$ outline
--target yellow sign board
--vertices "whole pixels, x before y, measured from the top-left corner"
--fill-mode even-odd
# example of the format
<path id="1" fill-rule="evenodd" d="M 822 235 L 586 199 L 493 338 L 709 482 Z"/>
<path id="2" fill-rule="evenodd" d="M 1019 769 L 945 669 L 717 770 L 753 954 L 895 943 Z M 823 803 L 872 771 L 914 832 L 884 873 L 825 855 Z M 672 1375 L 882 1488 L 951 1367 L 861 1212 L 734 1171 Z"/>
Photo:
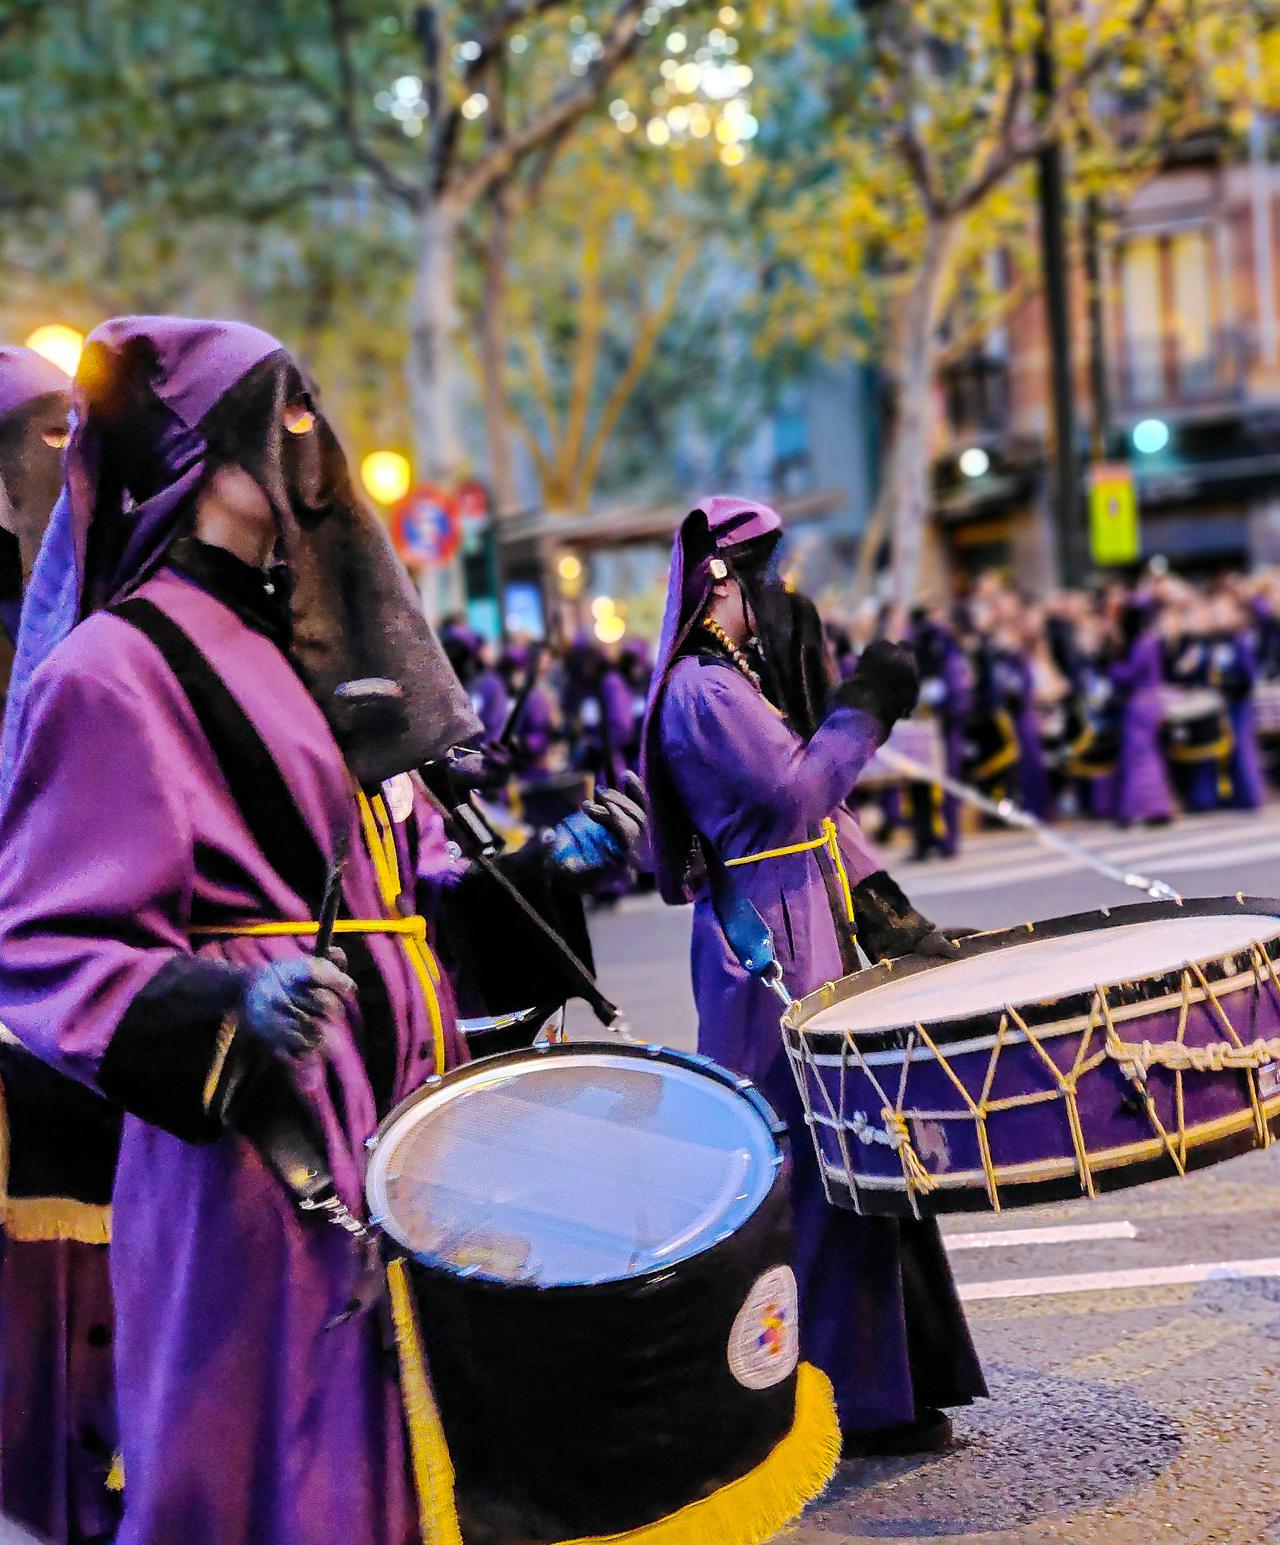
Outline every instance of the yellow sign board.
<path id="1" fill-rule="evenodd" d="M 1133 476 L 1127 463 L 1096 463 L 1089 472 L 1089 514 L 1091 550 L 1094 561 L 1101 566 L 1136 562 L 1141 553 L 1141 528 Z"/>

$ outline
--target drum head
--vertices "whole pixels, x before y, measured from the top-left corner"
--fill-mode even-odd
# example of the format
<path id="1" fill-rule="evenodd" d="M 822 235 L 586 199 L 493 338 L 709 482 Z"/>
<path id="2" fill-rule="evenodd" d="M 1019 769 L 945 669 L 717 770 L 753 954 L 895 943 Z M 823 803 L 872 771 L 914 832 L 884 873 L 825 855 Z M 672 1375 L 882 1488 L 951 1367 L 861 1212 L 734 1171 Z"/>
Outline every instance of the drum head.
<path id="1" fill-rule="evenodd" d="M 696 1254 L 734 1231 L 759 1207 L 775 1181 L 782 1150 L 759 1106 L 721 1079 L 678 1057 L 559 1047 L 474 1064 L 415 1096 L 387 1119 L 371 1159 L 367 1184 L 371 1213 L 383 1229 L 425 1265 L 504 1281 L 549 1286 L 581 1285 L 634 1277 Z"/>
<path id="2" fill-rule="evenodd" d="M 874 1033 L 920 1023 L 929 1024 L 993 1013 L 1005 1006 L 1055 1001 L 1102 986 L 1165 975 L 1192 961 L 1204 961 L 1246 950 L 1252 943 L 1275 938 L 1280 929 L 1274 916 L 1237 911 L 1221 915 L 1196 915 L 1189 907 L 1158 918 L 1073 933 L 1034 937 L 998 950 L 940 964 L 855 994 L 804 1020 L 804 1030 Z"/>

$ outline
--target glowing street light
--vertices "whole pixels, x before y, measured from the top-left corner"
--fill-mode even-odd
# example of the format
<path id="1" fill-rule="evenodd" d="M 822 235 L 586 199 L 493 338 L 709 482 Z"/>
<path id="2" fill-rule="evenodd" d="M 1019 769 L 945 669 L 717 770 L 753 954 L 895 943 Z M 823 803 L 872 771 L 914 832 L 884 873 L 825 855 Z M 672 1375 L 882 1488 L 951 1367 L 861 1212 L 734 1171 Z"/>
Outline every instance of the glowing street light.
<path id="1" fill-rule="evenodd" d="M 559 559 L 557 565 L 557 573 L 562 580 L 569 582 L 574 582 L 582 578 L 583 568 L 581 560 L 575 553 L 564 553 Z"/>
<path id="2" fill-rule="evenodd" d="M 973 446 L 965 449 L 960 455 L 958 461 L 959 469 L 966 477 L 977 478 L 986 474 L 990 467 L 990 458 L 987 452 L 981 447 Z"/>
<path id="3" fill-rule="evenodd" d="M 1142 420 L 1134 426 L 1131 435 L 1132 442 L 1136 450 L 1144 454 L 1156 454 L 1168 445 L 1170 438 L 1169 427 L 1165 421 L 1155 418 Z"/>
<path id="4" fill-rule="evenodd" d="M 25 346 L 55 365 L 70 376 L 74 376 L 79 363 L 84 343 L 84 335 L 74 328 L 64 324 L 39 325 L 25 340 Z"/>
<path id="5" fill-rule="evenodd" d="M 395 504 L 407 494 L 411 483 L 412 471 L 409 460 L 399 452 L 383 450 L 370 453 L 363 458 L 361 465 L 361 475 L 364 486 L 371 498 L 381 505 L 388 506 Z"/>
<path id="6" fill-rule="evenodd" d="M 595 621 L 594 630 L 596 636 L 602 643 L 609 644 L 618 642 L 626 635 L 627 627 L 625 619 L 619 613 L 613 612 L 600 617 Z"/>

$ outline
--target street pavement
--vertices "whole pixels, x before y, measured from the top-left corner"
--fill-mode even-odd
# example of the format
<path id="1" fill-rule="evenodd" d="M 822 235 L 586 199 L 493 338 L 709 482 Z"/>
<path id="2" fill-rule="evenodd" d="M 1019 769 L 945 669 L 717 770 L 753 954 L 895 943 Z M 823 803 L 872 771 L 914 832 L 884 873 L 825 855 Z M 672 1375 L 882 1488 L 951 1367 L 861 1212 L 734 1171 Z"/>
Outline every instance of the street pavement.
<path id="1" fill-rule="evenodd" d="M 1087 1201 L 947 1220 L 944 1229 L 991 1388 L 991 1398 L 955 1415 L 957 1445 L 943 1456 L 845 1463 L 826 1494 L 784 1538 L 788 1545 L 861 1545 L 866 1542 L 975 1540 L 997 1545 L 1103 1542 L 1107 1545 L 1260 1545 L 1280 1539 L 1280 1157 L 1273 1148 L 1200 1173 Z M 1075 865 L 1018 832 L 974 834 L 958 858 L 917 866 L 887 854 L 894 873 L 919 906 L 944 925 L 989 928 L 1144 898 Z M 1125 833 L 1077 822 L 1066 831 L 1115 863 L 1165 880 L 1185 895 L 1280 894 L 1280 805 L 1258 813 L 1186 818 L 1169 828 Z M 593 927 L 604 986 L 626 1009 L 641 1038 L 692 1048 L 696 1024 L 688 984 L 688 913 L 639 896 L 596 918 Z M 574 1015 L 573 1034 L 593 1034 L 589 1015 Z"/>

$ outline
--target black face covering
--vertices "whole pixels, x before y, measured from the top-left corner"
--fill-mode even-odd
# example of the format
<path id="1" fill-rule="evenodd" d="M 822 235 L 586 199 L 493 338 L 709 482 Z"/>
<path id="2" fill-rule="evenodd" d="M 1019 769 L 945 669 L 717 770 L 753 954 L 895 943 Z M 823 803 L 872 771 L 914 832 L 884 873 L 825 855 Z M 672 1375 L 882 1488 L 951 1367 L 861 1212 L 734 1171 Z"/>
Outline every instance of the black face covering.
<path id="1" fill-rule="evenodd" d="M 214 461 L 244 467 L 268 496 L 276 515 L 280 555 L 293 575 L 291 657 L 325 714 L 358 780 L 366 787 L 443 756 L 451 746 L 476 738 L 482 728 L 423 611 L 416 593 L 381 524 L 363 508 L 353 489 L 344 452 L 316 405 L 315 393 L 291 359 L 283 352 L 262 362 L 216 404 L 200 425 Z"/>

